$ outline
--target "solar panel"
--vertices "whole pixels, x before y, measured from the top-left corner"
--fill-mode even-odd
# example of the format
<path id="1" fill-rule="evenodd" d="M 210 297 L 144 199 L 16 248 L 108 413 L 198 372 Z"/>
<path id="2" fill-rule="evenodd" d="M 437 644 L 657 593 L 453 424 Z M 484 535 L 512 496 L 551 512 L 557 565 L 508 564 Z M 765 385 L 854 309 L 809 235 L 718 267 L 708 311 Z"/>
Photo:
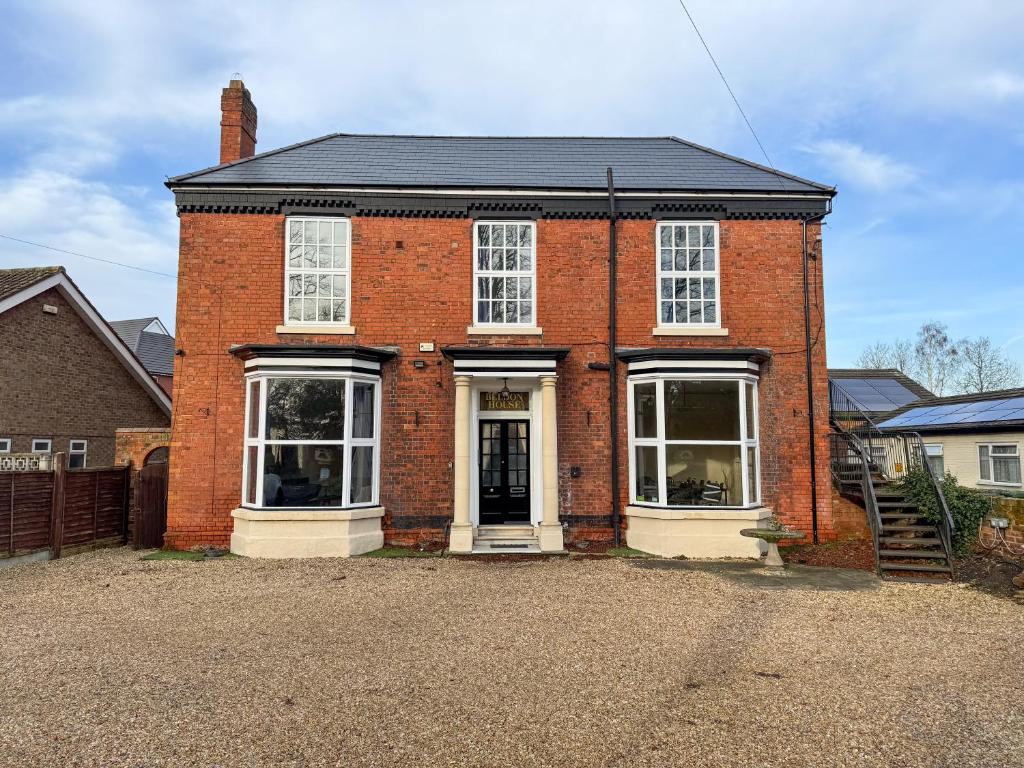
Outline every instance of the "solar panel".
<path id="1" fill-rule="evenodd" d="M 893 379 L 863 379 L 853 378 L 833 380 L 836 385 L 866 411 L 882 412 L 892 410 L 915 401 L 919 398 L 899 382 Z"/>
<path id="2" fill-rule="evenodd" d="M 1014 397 L 917 407 L 882 423 L 887 427 L 916 427 L 948 425 L 965 425 L 969 424 L 1008 421 L 1024 421 L 1024 397 Z"/>

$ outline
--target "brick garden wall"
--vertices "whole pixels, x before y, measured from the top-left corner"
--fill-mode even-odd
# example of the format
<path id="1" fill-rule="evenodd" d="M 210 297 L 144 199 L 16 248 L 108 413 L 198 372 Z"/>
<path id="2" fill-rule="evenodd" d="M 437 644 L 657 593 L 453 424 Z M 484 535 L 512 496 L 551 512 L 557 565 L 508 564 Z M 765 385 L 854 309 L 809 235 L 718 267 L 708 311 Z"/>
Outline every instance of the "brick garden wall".
<path id="1" fill-rule="evenodd" d="M 607 362 L 607 273 L 608 227 L 607 221 L 541 220 L 537 223 L 537 320 L 544 336 L 468 336 L 472 315 L 472 223 L 470 219 L 356 218 L 352 220 L 352 336 L 279 336 L 274 328 L 283 322 L 284 216 L 183 213 L 182 219 L 176 343 L 186 354 L 175 359 L 174 411 L 167 542 L 175 547 L 227 543 L 241 492 L 244 388 L 242 363 L 226 353 L 233 343 L 322 343 L 399 346 L 401 354 L 383 367 L 382 499 L 386 539 L 393 543 L 440 543 L 452 515 L 454 386 L 451 363 L 441 358 L 440 347 L 464 344 L 570 346 L 571 354 L 558 368 L 560 513 L 569 526 L 569 541 L 610 539 L 608 372 L 588 370 L 588 362 Z M 655 221 L 623 221 L 619 227 L 619 345 L 677 347 L 757 346 L 773 349 L 777 355 L 765 366 L 760 386 L 763 498 L 787 522 L 809 531 L 811 515 L 803 345 L 800 222 L 791 221 L 725 221 L 721 222 L 722 314 L 728 337 L 655 337 Z M 814 348 L 818 435 L 818 509 L 822 539 L 832 539 L 830 483 L 827 467 L 828 406 L 822 312 L 814 310 L 817 343 Z M 627 501 L 625 368 L 620 367 L 620 504 Z M 822 307 L 821 264 L 813 263 L 814 306 Z M 419 342 L 433 342 L 438 352 L 419 353 Z M 578 478 L 568 477 L 573 465 L 583 470 Z M 416 359 L 428 362 L 423 370 L 412 367 Z"/>
<path id="2" fill-rule="evenodd" d="M 982 520 L 980 527 L 980 541 L 984 546 L 992 547 L 997 543 L 996 534 L 990 523 L 991 517 L 998 517 L 1007 518 L 1009 522 L 1009 528 L 1002 530 L 1002 536 L 1008 544 L 1018 550 L 1024 546 L 1024 499 L 1004 497 L 993 497 L 992 502 L 992 512 Z"/>
<path id="3" fill-rule="evenodd" d="M 52 451 L 68 452 L 70 439 L 88 439 L 87 461 L 90 468 L 113 465 L 115 449 L 115 429 L 126 425 L 168 428 L 168 418 L 110 349 L 100 340 L 55 287 L 4 312 L 0 330 L 0 347 L 3 363 L 0 367 L 0 437 L 12 437 L 12 452 L 30 452 L 33 438 L 52 440 Z M 42 313 L 44 303 L 56 307 L 57 314 Z"/>
<path id="4" fill-rule="evenodd" d="M 123 428 L 117 430 L 115 441 L 116 445 L 114 463 L 118 465 L 126 465 L 130 463 L 137 471 L 144 465 L 146 457 L 155 449 L 170 446 L 171 434 L 169 428 Z"/>

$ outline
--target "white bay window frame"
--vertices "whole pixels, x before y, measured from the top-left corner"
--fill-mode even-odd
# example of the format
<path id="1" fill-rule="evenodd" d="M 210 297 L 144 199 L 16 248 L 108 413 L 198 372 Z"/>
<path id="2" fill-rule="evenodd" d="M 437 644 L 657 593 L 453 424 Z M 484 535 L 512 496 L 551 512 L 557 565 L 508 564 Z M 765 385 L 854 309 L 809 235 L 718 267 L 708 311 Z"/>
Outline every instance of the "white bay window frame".
<path id="1" fill-rule="evenodd" d="M 718 221 L 708 220 L 665 220 L 658 222 L 655 228 L 655 257 L 656 275 L 655 288 L 656 310 L 656 328 L 667 329 L 722 329 L 722 309 L 720 267 L 720 230 Z M 666 229 L 672 229 L 673 244 L 671 248 L 673 255 L 680 249 L 675 244 L 675 230 L 680 227 L 698 227 L 702 234 L 702 227 L 710 227 L 713 234 L 714 269 L 708 270 L 703 268 L 703 253 L 700 270 L 690 270 L 688 262 L 686 270 L 676 270 L 674 262 L 671 269 L 664 268 L 662 260 L 662 232 Z M 702 295 L 700 299 L 702 310 L 700 322 L 690 322 L 688 313 L 686 320 L 680 321 L 675 316 L 675 280 L 695 279 L 699 281 Z M 713 280 L 714 298 L 705 300 L 714 302 L 715 316 L 714 321 L 704 321 L 703 306 L 704 280 Z M 673 305 L 673 321 L 663 321 L 663 306 L 662 285 L 664 279 L 673 279 L 673 296 L 669 300 Z M 688 242 L 682 250 L 687 253 L 691 246 Z M 688 294 L 682 300 L 687 302 L 688 309 L 690 300 Z M 701 251 L 705 250 L 701 241 L 699 247 Z"/>
<path id="2" fill-rule="evenodd" d="M 290 511 L 330 509 L 353 509 L 378 506 L 380 490 L 380 444 L 382 408 L 380 378 L 375 376 L 327 371 L 306 371 L 261 371 L 248 374 L 245 378 L 246 389 L 242 478 L 242 507 L 253 509 L 267 509 L 286 513 Z M 342 504 L 327 506 L 266 506 L 264 495 L 264 471 L 266 447 L 276 445 L 321 445 L 342 448 Z M 312 440 L 306 439 L 284 440 L 270 439 L 266 435 L 268 381 L 278 379 L 324 379 L 344 382 L 344 438 L 339 440 Z M 372 490 L 370 501 L 352 503 L 352 454 L 355 447 L 373 447 Z M 354 398 L 353 392 L 356 382 L 373 386 L 373 434 L 371 438 L 353 437 L 354 420 L 353 415 Z M 256 388 L 259 407 L 256 437 L 249 435 L 254 382 L 258 384 Z M 249 503 L 250 463 L 250 448 L 256 448 L 256 464 L 254 501 Z"/>
<path id="3" fill-rule="evenodd" d="M 630 376 L 628 380 L 628 405 L 629 501 L 631 505 L 665 508 L 694 509 L 741 509 L 761 506 L 761 486 L 759 426 L 758 377 L 749 375 L 704 373 L 691 374 L 673 372 L 646 375 Z M 667 447 L 672 445 L 738 446 L 740 450 L 740 463 L 742 483 L 742 503 L 723 505 L 672 505 L 668 504 L 667 471 Z M 666 438 L 665 381 L 703 381 L 716 380 L 738 382 L 739 439 L 726 441 L 716 440 L 678 440 Z M 658 498 L 656 502 L 638 499 L 636 491 L 636 448 L 645 446 L 657 448 Z M 655 383 L 657 433 L 655 437 L 636 437 L 636 386 Z M 752 488 L 748 477 L 747 466 L 748 452 L 751 448 L 754 452 L 753 481 Z M 752 398 L 751 409 L 753 425 L 752 437 L 748 437 L 748 420 L 747 397 Z"/>
<path id="4" fill-rule="evenodd" d="M 284 287 L 283 321 L 285 327 L 314 326 L 328 330 L 348 327 L 351 321 L 352 306 L 351 295 L 352 247 L 352 231 L 351 218 L 345 217 L 302 216 L 289 216 L 285 218 L 284 249 Z M 295 319 L 291 317 L 290 300 L 296 298 L 302 301 L 309 298 L 316 300 L 325 299 L 331 300 L 331 318 L 327 320 L 318 319 L 318 314 L 312 319 Z M 305 226 L 308 222 L 315 224 L 318 230 L 321 224 L 331 225 L 331 244 L 322 246 L 318 238 L 316 243 L 305 243 Z M 303 264 L 301 255 L 299 266 L 293 266 L 290 261 L 293 244 L 303 249 L 308 246 L 314 248 L 317 259 L 317 267 L 308 267 Z M 291 277 L 298 277 L 304 286 L 306 277 L 314 277 L 317 282 L 317 294 L 307 298 L 304 293 L 297 297 L 291 295 Z M 320 247 L 330 248 L 332 260 L 336 249 L 341 249 L 342 261 L 340 266 L 320 267 Z M 321 277 L 331 277 L 332 296 L 319 296 L 319 281 Z M 302 224 L 304 237 L 300 243 L 292 243 L 292 224 Z M 333 315 L 333 302 L 339 298 L 344 299 L 344 313 L 339 319 Z M 343 294 L 340 298 L 333 295 L 333 277 L 341 277 Z M 343 225 L 344 235 L 342 241 L 335 241 L 336 224 Z"/>
<path id="5" fill-rule="evenodd" d="M 478 220 L 473 222 L 473 287 L 472 327 L 483 329 L 536 328 L 538 287 L 536 278 L 537 266 L 537 233 L 536 222 L 531 220 Z M 494 248 L 493 243 L 487 246 L 480 246 L 480 227 L 505 226 L 528 226 L 530 230 L 530 246 L 527 247 L 530 255 L 530 269 L 526 270 L 519 269 L 511 270 L 481 269 L 479 261 L 481 247 Z M 479 321 L 480 296 L 480 278 L 486 279 L 492 285 L 494 279 L 507 278 L 528 278 L 530 282 L 530 316 L 514 322 Z M 521 309 L 522 299 L 517 297 L 516 301 Z M 517 250 L 524 250 L 523 246 L 516 245 Z"/>

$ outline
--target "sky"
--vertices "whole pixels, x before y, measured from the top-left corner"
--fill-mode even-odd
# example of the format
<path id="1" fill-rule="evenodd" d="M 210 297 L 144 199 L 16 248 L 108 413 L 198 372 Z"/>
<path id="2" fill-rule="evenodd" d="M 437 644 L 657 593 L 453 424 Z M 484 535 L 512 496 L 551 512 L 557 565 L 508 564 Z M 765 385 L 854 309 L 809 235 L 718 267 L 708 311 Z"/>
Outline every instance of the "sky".
<path id="1" fill-rule="evenodd" d="M 220 89 L 240 72 L 259 110 L 258 150 L 263 151 L 332 132 L 533 135 L 675 135 L 762 163 L 764 158 L 676 0 L 466 0 L 327 2 L 118 2 L 114 0 L 0 0 L 0 234 L 171 274 L 176 271 L 178 225 L 166 177 L 214 165 L 218 157 Z M 924 321 L 944 322 L 953 338 L 987 336 L 1024 364 L 1024 45 L 1024 2 L 948 1 L 687 0 L 687 4 L 775 167 L 840 189 L 823 235 L 829 365 L 850 366 L 867 343 L 912 336 Z M 157 315 L 173 327 L 175 281 L 0 239 L 0 268 L 61 263 L 107 319 Z"/>

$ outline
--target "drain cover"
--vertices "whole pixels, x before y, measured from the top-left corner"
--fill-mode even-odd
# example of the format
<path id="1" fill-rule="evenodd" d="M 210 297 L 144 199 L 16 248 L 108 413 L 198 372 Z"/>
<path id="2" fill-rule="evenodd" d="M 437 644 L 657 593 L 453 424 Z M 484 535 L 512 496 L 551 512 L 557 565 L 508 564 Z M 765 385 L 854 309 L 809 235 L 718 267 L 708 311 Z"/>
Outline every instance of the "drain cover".
<path id="1" fill-rule="evenodd" d="M 490 545 L 492 549 L 496 549 L 500 548 L 507 549 L 524 549 L 528 548 L 529 544 L 511 544 L 513 543 L 505 544 L 496 543 Z"/>

